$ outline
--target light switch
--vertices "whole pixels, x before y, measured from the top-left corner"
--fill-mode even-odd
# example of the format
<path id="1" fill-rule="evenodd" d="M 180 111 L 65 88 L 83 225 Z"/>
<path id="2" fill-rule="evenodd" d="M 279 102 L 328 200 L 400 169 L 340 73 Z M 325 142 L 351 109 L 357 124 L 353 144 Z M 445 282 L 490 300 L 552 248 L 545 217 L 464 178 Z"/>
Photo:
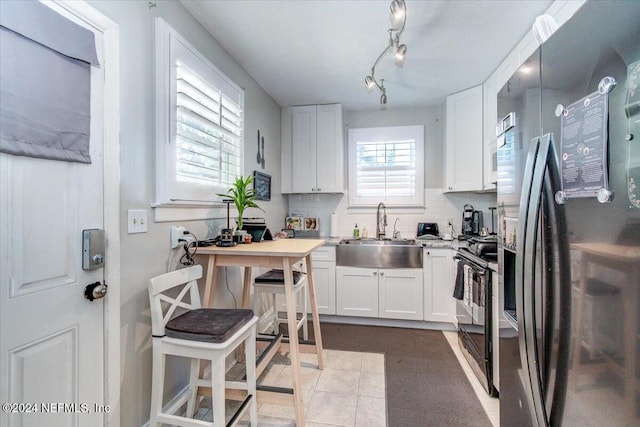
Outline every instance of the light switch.
<path id="1" fill-rule="evenodd" d="M 148 217 L 147 210 L 128 210 L 128 234 L 139 233 L 143 233 L 147 232 L 147 225 Z"/>

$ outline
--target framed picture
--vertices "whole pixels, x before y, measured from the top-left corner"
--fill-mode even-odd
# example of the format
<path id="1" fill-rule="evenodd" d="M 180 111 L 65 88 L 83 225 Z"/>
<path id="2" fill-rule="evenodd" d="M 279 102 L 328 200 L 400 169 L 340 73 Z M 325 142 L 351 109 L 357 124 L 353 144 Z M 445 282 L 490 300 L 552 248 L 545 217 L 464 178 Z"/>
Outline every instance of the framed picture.
<path id="1" fill-rule="evenodd" d="M 255 200 L 271 201 L 271 176 L 267 174 L 258 171 L 254 171 L 253 176 L 254 190 Z"/>
<path id="2" fill-rule="evenodd" d="M 285 226 L 286 229 L 295 230 L 304 230 L 304 218 L 300 217 L 286 217 L 285 223 L 286 227 Z"/>
<path id="3" fill-rule="evenodd" d="M 305 220 L 305 230 L 314 231 L 318 231 L 319 229 L 319 219 L 316 217 L 306 217 Z"/>

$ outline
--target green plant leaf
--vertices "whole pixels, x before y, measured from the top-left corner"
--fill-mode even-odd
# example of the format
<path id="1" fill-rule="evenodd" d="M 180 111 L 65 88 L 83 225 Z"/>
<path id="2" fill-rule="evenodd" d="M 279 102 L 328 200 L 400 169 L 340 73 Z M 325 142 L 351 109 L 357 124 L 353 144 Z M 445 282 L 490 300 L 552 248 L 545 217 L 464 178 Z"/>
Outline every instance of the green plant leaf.
<path id="1" fill-rule="evenodd" d="M 232 185 L 226 193 L 217 193 L 217 195 L 226 198 L 232 199 L 238 212 L 238 221 L 237 219 L 238 229 L 242 229 L 242 217 L 246 208 L 250 207 L 259 209 L 265 211 L 257 205 L 254 200 L 255 200 L 254 190 L 252 185 L 253 181 L 253 177 L 249 174 L 245 179 L 241 176 L 237 177 Z"/>

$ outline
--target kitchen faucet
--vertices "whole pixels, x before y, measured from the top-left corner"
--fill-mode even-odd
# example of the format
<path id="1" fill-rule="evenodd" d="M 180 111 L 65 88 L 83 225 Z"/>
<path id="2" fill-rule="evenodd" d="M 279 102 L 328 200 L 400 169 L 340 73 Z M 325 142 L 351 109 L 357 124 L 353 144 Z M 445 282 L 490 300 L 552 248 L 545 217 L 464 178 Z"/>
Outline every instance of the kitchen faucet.
<path id="1" fill-rule="evenodd" d="M 395 239 L 399 239 L 401 238 L 400 231 L 396 229 L 396 225 L 399 220 L 399 217 L 396 217 L 396 220 L 394 221 L 393 232 L 393 236 L 392 234 L 394 241 Z"/>
<path id="2" fill-rule="evenodd" d="M 384 203 L 380 202 L 377 208 L 376 219 L 376 239 L 380 239 L 385 237 L 386 235 L 387 218 L 386 213 L 386 207 Z M 382 206 L 383 212 L 383 216 L 380 215 L 381 211 L 380 210 Z"/>

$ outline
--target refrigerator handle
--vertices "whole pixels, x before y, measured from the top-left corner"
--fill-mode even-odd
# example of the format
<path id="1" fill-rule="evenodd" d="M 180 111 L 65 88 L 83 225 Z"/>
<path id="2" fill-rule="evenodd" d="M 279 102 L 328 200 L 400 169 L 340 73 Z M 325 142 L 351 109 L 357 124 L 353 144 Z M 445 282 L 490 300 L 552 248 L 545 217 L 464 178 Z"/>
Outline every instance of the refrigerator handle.
<path id="1" fill-rule="evenodd" d="M 530 199 L 526 213 L 527 217 L 524 234 L 525 241 L 523 265 L 523 310 L 525 323 L 523 328 L 526 344 L 526 366 L 529 373 L 534 424 L 538 426 L 548 426 L 548 418 L 545 406 L 541 375 L 541 366 L 539 358 L 539 347 L 536 333 L 537 329 L 535 311 L 536 303 L 535 299 L 536 283 L 536 260 L 538 245 L 538 231 L 540 220 L 545 174 L 547 167 L 547 160 L 551 143 L 549 134 L 538 139 L 538 148 L 535 158 L 531 182 Z"/>
<path id="2" fill-rule="evenodd" d="M 516 306 L 518 329 L 518 343 L 522 369 L 525 374 L 523 380 L 523 388 L 525 392 L 529 408 L 535 408 L 535 402 L 532 395 L 531 372 L 529 366 L 528 349 L 531 344 L 527 330 L 527 325 L 530 321 L 529 309 L 525 305 L 525 290 L 530 288 L 532 284 L 524 270 L 530 270 L 527 267 L 531 251 L 527 249 L 535 239 L 528 238 L 527 234 L 528 230 L 527 223 L 529 219 L 530 204 L 533 199 L 531 195 L 533 179 L 540 142 L 540 137 L 531 140 L 524 169 L 517 231 L 517 237 L 515 275 Z M 535 410 L 531 413 L 533 425 L 538 425 Z"/>
<path id="3" fill-rule="evenodd" d="M 561 180 L 560 169 L 553 141 L 552 133 L 550 139 L 549 151 L 547 157 L 547 172 L 545 176 L 544 194 L 546 223 L 550 227 L 548 241 L 550 245 L 551 255 L 549 268 L 553 268 L 553 272 L 547 275 L 551 278 L 551 292 L 557 290 L 558 300 L 553 302 L 559 309 L 557 323 L 554 316 L 555 307 L 549 307 L 549 311 L 546 316 L 548 322 L 546 339 L 552 342 L 554 329 L 558 331 L 557 357 L 555 364 L 555 375 L 551 406 L 548 411 L 549 415 L 549 422 L 551 426 L 561 425 L 564 411 L 568 378 L 570 354 L 571 314 L 571 285 L 570 256 L 567 230 L 564 207 L 555 202 L 556 191 L 561 187 Z M 553 343 L 549 342 L 551 348 Z"/>

